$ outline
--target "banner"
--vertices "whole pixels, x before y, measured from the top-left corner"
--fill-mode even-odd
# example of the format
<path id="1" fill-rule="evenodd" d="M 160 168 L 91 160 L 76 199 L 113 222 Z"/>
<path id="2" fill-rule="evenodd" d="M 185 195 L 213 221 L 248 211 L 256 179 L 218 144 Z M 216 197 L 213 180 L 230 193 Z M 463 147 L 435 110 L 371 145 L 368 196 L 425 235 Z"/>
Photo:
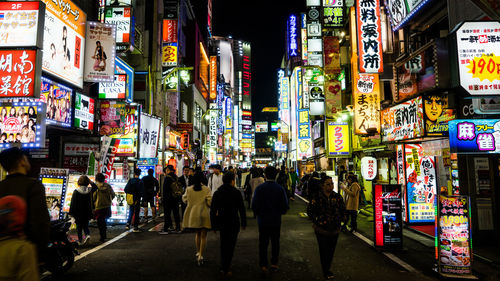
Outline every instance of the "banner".
<path id="1" fill-rule="evenodd" d="M 389 108 L 384 109 L 381 114 L 382 130 L 382 141 L 385 142 L 402 140 L 422 137 L 424 133 L 423 114 L 422 97 L 418 97 L 413 99 Z"/>
<path id="2" fill-rule="evenodd" d="M 84 50 L 85 42 L 86 14 L 71 1 L 62 1 L 42 0 L 46 5 L 43 47 L 43 70 L 67 82 L 80 88 L 83 87 Z"/>
<path id="3" fill-rule="evenodd" d="M 22 102 L 6 103 L 0 102 L 0 148 L 7 148 L 11 146 L 15 143 L 20 143 L 23 148 L 41 148 L 45 146 L 45 136 L 46 130 L 45 115 L 46 105 L 40 102 Z"/>
<path id="4" fill-rule="evenodd" d="M 347 122 L 342 122 L 326 121 L 326 125 L 327 139 L 326 138 L 327 145 L 327 156 L 329 157 L 350 156 L 350 133 L 349 126 Z"/>
<path id="5" fill-rule="evenodd" d="M 3 47 L 41 47 L 42 37 L 43 33 L 38 31 L 43 29 L 43 20 L 45 16 L 45 5 L 38 1 L 32 2 L 13 1 L 11 2 L 0 2 L 0 13 L 1 17 L 0 32 L 0 45 Z"/>
<path id="6" fill-rule="evenodd" d="M 94 99 L 88 97 L 79 93 L 75 93 L 75 110 L 74 125 L 76 128 L 89 130 L 93 132 L 94 126 L 94 116 L 95 106 Z"/>
<path id="7" fill-rule="evenodd" d="M 460 120 L 452 120 L 448 122 L 449 132 L 449 140 L 451 152 L 476 154 L 495 153 L 495 154 L 500 153 L 500 119 L 462 119 Z"/>
<path id="8" fill-rule="evenodd" d="M 341 86 L 341 82 L 336 80 L 329 81 L 325 81 L 324 87 L 325 93 L 325 112 L 326 118 L 332 119 L 336 117 L 336 115 L 342 111 L 342 103 Z"/>
<path id="9" fill-rule="evenodd" d="M 177 66 L 177 61 L 178 57 L 177 52 L 177 43 L 164 43 L 162 47 L 162 66 L 166 67 L 173 66 Z"/>
<path id="10" fill-rule="evenodd" d="M 40 60 L 42 53 L 36 50 L 14 50 L 2 49 L 0 52 L 0 77 L 2 77 L 0 84 L 0 98 L 38 98 L 40 91 L 40 83 L 41 65 Z"/>
<path id="11" fill-rule="evenodd" d="M 357 13 L 357 27 L 358 45 L 359 71 L 362 73 L 382 73 L 383 71 L 382 37 L 380 11 L 381 9 L 380 4 L 380 0 L 365 0 L 361 1 L 356 1 Z"/>
<path id="12" fill-rule="evenodd" d="M 71 116 L 72 102 L 71 104 L 73 90 L 70 88 L 58 83 L 52 81 L 44 77 L 41 77 L 42 81 L 40 100 L 47 104 L 47 108 L 46 119 L 49 124 L 54 124 L 59 126 L 70 127 L 71 125 Z"/>
<path id="13" fill-rule="evenodd" d="M 385 249 L 398 249 L 402 248 L 403 236 L 402 201 L 401 185 L 386 185 L 376 184 L 374 187 L 374 221 L 375 247 Z"/>
<path id="14" fill-rule="evenodd" d="M 380 83 L 378 74 L 361 74 L 357 71 L 353 69 L 354 75 L 353 80 L 354 86 L 353 93 L 354 103 L 354 130 L 355 134 L 372 134 L 380 132 Z"/>
<path id="15" fill-rule="evenodd" d="M 129 105 L 125 102 L 117 101 L 101 101 L 100 116 L 100 129 L 99 131 L 101 135 L 115 135 L 113 134 L 125 135 L 133 132 L 136 120 L 135 116 L 137 107 Z"/>
<path id="16" fill-rule="evenodd" d="M 160 130 L 161 119 L 158 117 L 143 113 L 141 113 L 139 130 L 140 128 L 139 139 L 139 158 L 156 158 L 158 149 L 159 134 Z"/>
<path id="17" fill-rule="evenodd" d="M 87 82 L 112 82 L 114 78 L 115 58 L 115 54 L 116 44 L 115 40 L 116 36 L 116 25 L 96 22 L 87 22 L 87 37 L 85 51 L 85 57 L 84 80 Z"/>

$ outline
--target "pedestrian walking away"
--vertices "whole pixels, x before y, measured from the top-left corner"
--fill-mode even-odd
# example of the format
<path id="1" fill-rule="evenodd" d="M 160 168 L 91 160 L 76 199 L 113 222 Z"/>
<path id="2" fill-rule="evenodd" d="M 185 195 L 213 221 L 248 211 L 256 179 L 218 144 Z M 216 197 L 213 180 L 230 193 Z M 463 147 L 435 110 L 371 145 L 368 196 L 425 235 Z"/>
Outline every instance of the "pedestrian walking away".
<path id="1" fill-rule="evenodd" d="M 341 196 L 333 190 L 333 182 L 331 177 L 328 176 L 320 180 L 321 191 L 313 196 L 307 207 L 307 213 L 313 224 L 313 228 L 317 239 L 320 256 L 321 265 L 324 276 L 326 280 L 333 280 L 333 274 L 330 269 L 342 224 L 346 219 L 345 205 Z"/>
<path id="2" fill-rule="evenodd" d="M 36 256 L 36 250 L 35 245 L 25 239 L 24 231 L 25 227 L 27 211 L 27 205 L 24 199 L 18 196 L 13 195 L 10 195 L 0 198 L 0 259 L 1 263 L 0 270 L 0 280 L 19 281 L 33 281 L 40 280 L 38 270 L 38 264 Z"/>
<path id="3" fill-rule="evenodd" d="M 175 174 L 175 170 L 172 165 L 168 165 L 165 169 L 166 174 L 163 187 L 161 193 L 161 198 L 164 211 L 164 229 L 159 233 L 163 234 L 167 234 L 170 232 L 174 232 L 179 233 L 181 230 L 180 218 L 179 209 L 180 202 L 182 198 L 182 188 L 179 182 L 178 178 Z M 172 218 L 172 214 L 175 222 L 175 230 L 173 227 Z"/>
<path id="4" fill-rule="evenodd" d="M 187 205 L 183 218 L 183 228 L 192 230 L 196 232 L 195 240 L 196 250 L 196 260 L 199 265 L 203 264 L 204 260 L 203 254 L 206 247 L 207 234 L 208 230 L 212 227 L 210 219 L 210 208 L 212 200 L 211 190 L 207 186 L 203 185 L 203 175 L 201 172 L 197 172 L 193 178 L 193 185 L 189 186 L 182 197 L 182 199 Z"/>
<path id="5" fill-rule="evenodd" d="M 144 192 L 143 203 L 142 205 L 144 209 L 144 216 L 147 221 L 149 212 L 147 207 L 151 208 L 152 214 L 152 220 L 154 221 L 157 216 L 157 212 L 155 202 L 155 198 L 157 195 L 160 188 L 158 180 L 154 176 L 154 169 L 148 169 L 148 175 L 143 177 L 142 179 L 144 187 Z"/>
<path id="6" fill-rule="evenodd" d="M 235 186 L 236 176 L 234 173 L 228 172 L 223 175 L 223 184 L 214 194 L 210 211 L 210 215 L 213 229 L 220 231 L 221 270 L 221 275 L 228 277 L 232 276 L 231 264 L 240 228 L 244 230 L 247 224 L 245 207 L 241 193 Z"/>
<path id="7" fill-rule="evenodd" d="M 348 186 L 343 188 L 343 190 L 346 195 L 345 201 L 346 209 L 349 215 L 350 225 L 349 224 L 351 232 L 357 231 L 357 216 L 359 205 L 359 196 L 361 189 L 356 175 L 349 175 L 347 179 Z"/>
<path id="8" fill-rule="evenodd" d="M 208 187 L 210 188 L 212 195 L 213 195 L 218 188 L 223 184 L 222 179 L 222 169 L 220 165 L 213 165 L 213 171 L 215 171 L 211 175 L 208 181 Z"/>
<path id="9" fill-rule="evenodd" d="M 96 182 L 97 189 L 92 195 L 94 203 L 95 209 L 94 213 L 100 235 L 100 241 L 103 242 L 107 239 L 107 225 L 106 221 L 111 215 L 111 205 L 114 198 L 115 194 L 111 186 L 105 182 L 105 177 L 103 173 L 98 173 L 95 178 Z"/>
<path id="10" fill-rule="evenodd" d="M 127 224 L 128 229 L 132 224 L 134 232 L 139 232 L 140 212 L 141 200 L 144 195 L 144 189 L 145 189 L 143 181 L 139 177 L 141 173 L 141 170 L 136 168 L 134 171 L 134 178 L 130 179 L 125 186 L 124 191 L 127 195 L 132 195 L 133 200 L 131 205 L 129 205 L 129 214 Z"/>
<path id="11" fill-rule="evenodd" d="M 0 151 L 0 164 L 7 172 L 7 176 L 0 184 L 0 198 L 9 195 L 15 195 L 20 197 L 26 202 L 27 210 L 27 215 L 24 230 L 28 240 L 35 244 L 37 249 L 37 255 L 39 260 L 43 260 L 49 239 L 49 229 L 50 222 L 49 215 L 46 203 L 45 193 L 45 189 L 43 185 L 39 180 L 28 177 L 31 167 L 30 163 L 27 157 L 19 148 L 14 147 Z"/>
<path id="12" fill-rule="evenodd" d="M 252 202 L 252 198 L 255 192 L 256 188 L 260 185 L 265 182 L 265 181 L 262 170 L 255 167 L 251 173 L 251 178 L 249 182 L 249 183 L 251 190 L 250 202 Z"/>
<path id="13" fill-rule="evenodd" d="M 283 187 L 275 182 L 277 171 L 275 167 L 269 166 L 265 168 L 264 174 L 266 182 L 257 187 L 253 196 L 252 204 L 252 208 L 257 217 L 259 232 L 259 264 L 264 275 L 268 272 L 268 259 L 267 252 L 270 240 L 272 245 L 271 256 L 271 271 L 278 271 L 278 264 L 280 245 L 281 216 L 287 212 L 288 208 L 288 202 L 286 192 Z"/>
<path id="14" fill-rule="evenodd" d="M 78 187 L 73 193 L 70 206 L 69 215 L 74 218 L 76 225 L 77 229 L 78 241 L 80 245 L 86 244 L 90 238 L 89 221 L 93 217 L 92 202 L 91 194 L 90 179 L 86 176 L 80 176 L 77 183 Z M 85 235 L 85 239 L 83 239 L 83 232 Z"/>

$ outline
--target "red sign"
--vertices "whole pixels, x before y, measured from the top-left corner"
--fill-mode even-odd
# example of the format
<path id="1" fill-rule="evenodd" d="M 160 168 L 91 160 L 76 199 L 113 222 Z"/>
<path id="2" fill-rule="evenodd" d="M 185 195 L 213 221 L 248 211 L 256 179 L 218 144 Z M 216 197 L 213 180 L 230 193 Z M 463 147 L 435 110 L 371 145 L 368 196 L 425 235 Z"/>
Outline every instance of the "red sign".
<path id="1" fill-rule="evenodd" d="M 376 233 L 375 246 L 384 246 L 384 241 L 383 216 L 383 212 L 382 189 L 382 185 L 375 185 L 374 197 L 375 201 L 375 231 Z"/>
<path id="2" fill-rule="evenodd" d="M 381 20 L 380 15 L 380 0 L 365 0 L 363 1 L 357 1 L 357 22 L 359 69 L 360 73 L 379 73 L 383 72 L 382 45 Z"/>
<path id="3" fill-rule="evenodd" d="M 188 132 L 192 132 L 193 130 L 193 123 L 177 123 L 176 126 L 177 131 L 182 132 L 184 131 Z"/>
<path id="4" fill-rule="evenodd" d="M 215 100 L 217 96 L 217 60 L 216 56 L 211 56 L 210 59 L 210 98 L 211 100 Z"/>
<path id="5" fill-rule="evenodd" d="M 0 50 L 0 98 L 9 97 L 17 98 L 38 97 L 39 94 L 40 84 L 36 85 L 35 84 L 37 65 L 37 50 Z"/>
<path id="6" fill-rule="evenodd" d="M 336 74 L 341 71 L 340 62 L 340 51 L 339 38 L 331 36 L 325 36 L 323 39 L 324 61 L 324 74 Z"/>
<path id="7" fill-rule="evenodd" d="M 163 22 L 163 37 L 162 35 L 163 42 L 169 43 L 173 43 L 177 42 L 177 28 L 178 30 L 177 23 L 177 19 L 164 19 Z"/>

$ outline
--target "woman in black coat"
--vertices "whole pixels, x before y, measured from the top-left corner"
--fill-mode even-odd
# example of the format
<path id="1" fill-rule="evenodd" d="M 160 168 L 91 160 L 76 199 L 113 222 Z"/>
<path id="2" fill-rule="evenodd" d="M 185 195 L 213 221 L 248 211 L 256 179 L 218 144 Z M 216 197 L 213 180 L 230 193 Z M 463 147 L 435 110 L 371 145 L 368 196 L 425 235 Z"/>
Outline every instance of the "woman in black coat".
<path id="1" fill-rule="evenodd" d="M 90 239 L 89 220 L 93 217 L 91 195 L 91 187 L 89 187 L 90 181 L 87 176 L 81 176 L 78 181 L 78 187 L 73 193 L 71 200 L 69 215 L 73 217 L 75 221 L 77 228 L 78 239 L 80 245 L 84 244 Z M 82 230 L 85 234 L 85 239 L 83 239 Z"/>

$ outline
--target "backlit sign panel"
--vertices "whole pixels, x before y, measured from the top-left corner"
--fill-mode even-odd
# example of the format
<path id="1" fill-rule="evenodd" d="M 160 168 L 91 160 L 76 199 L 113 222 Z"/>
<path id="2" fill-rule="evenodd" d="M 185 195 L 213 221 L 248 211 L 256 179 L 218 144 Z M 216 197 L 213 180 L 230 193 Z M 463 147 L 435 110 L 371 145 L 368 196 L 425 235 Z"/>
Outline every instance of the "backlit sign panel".
<path id="1" fill-rule="evenodd" d="M 354 118 L 355 134 L 361 134 L 380 133 L 380 83 L 378 74 L 362 74 L 354 70 L 353 84 L 354 114 Z"/>
<path id="2" fill-rule="evenodd" d="M 132 36 L 132 30 L 136 27 L 131 27 L 132 19 L 132 8 L 128 7 L 106 7 L 105 12 L 105 23 L 112 24 L 116 24 L 116 43 L 131 43 L 133 39 Z"/>
<path id="3" fill-rule="evenodd" d="M 46 120 L 48 124 L 53 124 L 66 127 L 71 127 L 71 122 L 72 96 L 73 90 L 66 86 L 59 83 L 54 82 L 42 76 L 42 82 L 40 100 L 47 104 L 47 113 Z"/>
<path id="4" fill-rule="evenodd" d="M 349 126 L 347 122 L 342 122 L 326 121 L 327 137 L 326 141 L 327 143 L 327 156 L 330 157 L 349 156 L 350 152 L 350 133 Z"/>
<path id="5" fill-rule="evenodd" d="M 424 136 L 423 112 L 422 97 L 418 97 L 413 99 L 392 107 L 384 109 L 381 113 L 382 141 L 385 142 L 394 141 L 417 138 Z"/>
<path id="6" fill-rule="evenodd" d="M 210 98 L 211 100 L 215 100 L 217 97 L 217 57 L 215 56 L 211 56 L 210 59 Z"/>
<path id="7" fill-rule="evenodd" d="M 84 80 L 87 82 L 112 82 L 114 78 L 115 58 L 115 53 L 116 45 L 115 41 L 116 33 L 116 26 L 114 25 L 96 22 L 87 22 L 87 36 L 85 53 L 85 57 Z"/>
<path id="8" fill-rule="evenodd" d="M 22 102 L 6 103 L 0 102 L 0 118 L 2 119 L 2 123 L 0 123 L 0 148 L 7 148 L 11 146 L 15 143 L 20 143 L 23 148 L 40 148 L 45 146 L 45 132 L 46 128 L 45 117 L 46 105 L 40 101 L 35 102 Z"/>
<path id="9" fill-rule="evenodd" d="M 500 153 L 500 119 L 456 119 L 448 122 L 450 148 L 452 152 L 462 153 L 477 154 L 493 153 L 497 154 Z"/>
<path id="10" fill-rule="evenodd" d="M 175 66 L 177 65 L 178 61 L 178 50 L 177 43 L 164 43 L 162 47 L 162 66 L 166 67 Z"/>
<path id="11" fill-rule="evenodd" d="M 178 29 L 177 24 L 178 20 L 176 19 L 164 19 L 163 22 L 163 32 L 162 41 L 166 43 L 172 43 L 177 42 L 177 37 Z"/>
<path id="12" fill-rule="evenodd" d="M 293 14 L 289 16 L 287 24 L 288 30 L 288 56 L 290 57 L 294 57 L 298 56 L 298 47 L 299 47 L 297 31 L 301 29 L 298 28 L 298 23 L 297 16 Z"/>
<path id="13" fill-rule="evenodd" d="M 40 92 L 40 64 L 41 53 L 35 50 L 12 50 L 2 49 L 0 52 L 0 98 L 19 98 L 38 97 Z"/>
<path id="14" fill-rule="evenodd" d="M 127 75 L 123 75 L 119 74 L 120 75 L 114 75 L 114 82 L 103 82 L 99 83 L 99 98 L 102 99 L 125 99 L 126 95 L 126 81 Z"/>
<path id="15" fill-rule="evenodd" d="M 379 73 L 383 72 L 382 47 L 381 19 L 380 16 L 380 0 L 364 0 L 362 1 L 357 1 L 357 23 L 359 67 L 360 73 Z"/>
<path id="16" fill-rule="evenodd" d="M 75 110 L 74 125 L 76 128 L 90 130 L 92 131 L 94 127 L 94 117 L 95 103 L 94 99 L 86 96 L 76 92 L 75 97 Z"/>
<path id="17" fill-rule="evenodd" d="M 45 16 L 45 5 L 40 2 L 19 2 L 0 2 L 0 45 L 3 47 L 17 47 L 40 46 L 43 33 L 37 31 L 42 30 Z"/>

